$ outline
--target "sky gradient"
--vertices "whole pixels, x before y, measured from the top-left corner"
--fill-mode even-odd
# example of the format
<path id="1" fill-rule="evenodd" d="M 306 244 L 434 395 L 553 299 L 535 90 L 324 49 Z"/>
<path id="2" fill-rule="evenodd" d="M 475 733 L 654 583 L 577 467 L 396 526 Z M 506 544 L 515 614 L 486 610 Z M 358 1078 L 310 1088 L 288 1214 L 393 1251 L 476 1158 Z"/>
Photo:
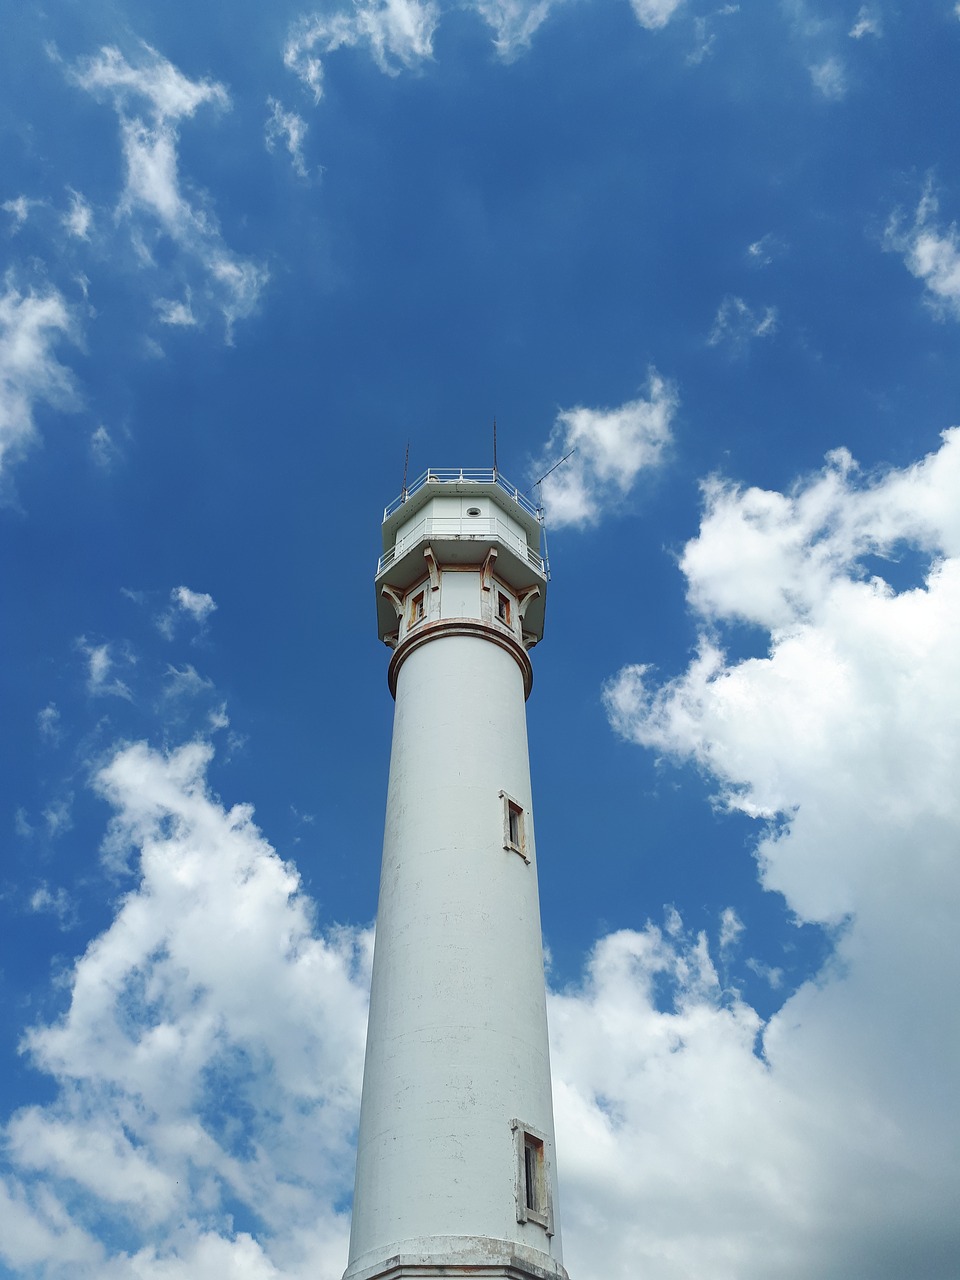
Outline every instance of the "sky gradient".
<path id="1" fill-rule="evenodd" d="M 960 5 L 768 0 L 466 0 L 209 6 L 62 0 L 42 8 L 0 0 L 0 250 L 0 544 L 2 557 L 3 785 L 0 794 L 0 1276 L 39 1280 L 339 1280 L 345 1261 L 392 711 L 372 592 L 382 513 L 410 468 L 491 466 L 495 417 L 500 471 L 544 502 L 552 576 L 528 713 L 548 980 L 564 1253 L 571 1280 L 955 1279 L 960 1248 L 958 913 L 960 906 L 960 177 L 957 166 Z"/>

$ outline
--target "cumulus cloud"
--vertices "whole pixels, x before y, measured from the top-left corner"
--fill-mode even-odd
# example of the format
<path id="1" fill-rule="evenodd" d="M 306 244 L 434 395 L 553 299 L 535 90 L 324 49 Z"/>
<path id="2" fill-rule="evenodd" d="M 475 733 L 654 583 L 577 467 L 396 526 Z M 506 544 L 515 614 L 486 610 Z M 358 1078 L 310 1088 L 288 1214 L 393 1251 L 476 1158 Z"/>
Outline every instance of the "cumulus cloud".
<path id="1" fill-rule="evenodd" d="M 141 44 L 136 58 L 129 62 L 116 47 L 104 46 L 96 56 L 78 61 L 68 72 L 73 82 L 97 98 L 110 100 L 117 114 L 125 169 L 125 185 L 118 212 L 130 221 L 134 243 L 144 264 L 153 264 L 150 241 L 163 234 L 179 246 L 186 260 L 203 276 L 205 297 L 222 313 L 230 341 L 234 322 L 251 314 L 268 279 L 266 267 L 237 255 L 227 247 L 207 201 L 195 204 L 185 193 L 180 179 L 178 147 L 180 122 L 191 119 L 203 105 L 226 110 L 230 99 L 223 85 L 205 78 L 193 82 L 149 45 Z"/>
<path id="2" fill-rule="evenodd" d="M 607 509 L 623 501 L 642 472 L 659 466 L 672 439 L 672 423 L 679 401 L 675 387 L 651 369 L 645 395 L 612 409 L 593 409 L 580 406 L 559 413 L 545 450 L 530 473 L 535 479 L 551 471 L 541 484 L 543 503 L 551 526 L 576 525 L 581 527 L 596 523 Z M 559 461 L 574 450 L 573 455 L 560 466 Z"/>
<path id="3" fill-rule="evenodd" d="M 365 46 L 382 71 L 393 76 L 432 56 L 433 37 L 439 18 L 439 7 L 431 0 L 356 0 L 351 8 L 302 16 L 290 29 L 284 51 L 284 64 L 297 75 L 312 93 L 316 103 L 322 98 L 324 69 L 321 55 L 346 47 Z"/>
<path id="4" fill-rule="evenodd" d="M 282 141 L 289 153 L 294 170 L 301 177 L 307 177 L 307 171 L 303 153 L 303 144 L 309 126 L 299 114 L 293 111 L 285 112 L 282 105 L 276 98 L 268 97 L 267 102 L 270 112 L 265 127 L 265 143 L 268 151 L 273 152 L 278 141 Z"/>
<path id="5" fill-rule="evenodd" d="M 750 307 L 742 298 L 728 294 L 720 304 L 707 341 L 710 346 L 724 346 L 732 355 L 743 355 L 753 340 L 771 336 L 777 331 L 778 313 L 774 306 L 766 306 L 761 310 Z"/>
<path id="6" fill-rule="evenodd" d="M 884 243 L 885 248 L 902 254 L 908 270 L 926 286 L 926 301 L 938 317 L 960 318 L 960 235 L 954 222 L 945 227 L 938 224 L 939 202 L 929 182 L 919 203 L 911 226 L 905 226 L 899 214 L 893 217 L 887 227 Z"/>
<path id="7" fill-rule="evenodd" d="M 91 1280 L 231 1275 L 276 1280 L 282 1275 L 338 1275 L 344 1260 L 348 1219 L 340 1209 L 352 1183 L 352 1134 L 358 1106 L 371 938 L 367 932 L 341 929 L 319 936 L 296 873 L 265 842 L 244 805 L 227 809 L 207 790 L 208 744 L 193 741 L 164 755 L 140 743 L 118 749 L 95 777 L 95 789 L 114 809 L 104 853 L 117 868 L 129 863 L 136 885 L 121 899 L 115 918 L 71 968 L 69 1005 L 61 1018 L 31 1027 L 21 1045 L 29 1063 L 55 1080 L 58 1092 L 52 1102 L 23 1107 L 8 1122 L 3 1135 L 9 1173 L 0 1182 L 0 1258 L 7 1267 Z M 34 909 L 55 909 L 56 896 L 41 888 Z M 243 1232 L 232 1225 L 240 1212 L 256 1227 Z"/>
<path id="8" fill-rule="evenodd" d="M 618 1222 L 618 1230 L 590 1234 L 611 1243 L 595 1274 L 646 1274 L 661 1280 L 704 1273 L 737 1280 L 834 1274 L 859 1280 L 892 1280 L 906 1274 L 949 1280 L 960 1244 L 954 1206 L 960 1191 L 960 1127 L 952 1084 L 960 1070 L 960 1021 L 953 989 L 958 957 L 955 922 L 960 905 L 960 791 L 960 647 L 960 429 L 953 428 L 937 451 L 910 467 L 863 477 L 844 449 L 789 493 L 747 488 L 716 478 L 706 483 L 701 528 L 679 562 L 700 632 L 699 649 L 685 671 L 664 681 L 643 664 L 625 668 L 606 688 L 611 723 L 625 737 L 670 759 L 695 762 L 714 783 L 720 803 L 759 819 L 756 854 L 761 884 L 782 896 L 795 919 L 831 930 L 833 954 L 821 972 L 791 995 L 767 1023 L 715 979 L 708 940 L 667 935 L 651 925 L 601 941 L 584 984 L 552 1002 L 560 1136 L 564 1150 L 568 1239 L 597 1221 Z M 722 637 L 745 622 L 767 641 L 763 657 L 728 658 Z M 781 976 L 766 956 L 752 961 L 775 987 Z M 909 555 L 917 567 L 906 587 L 896 559 Z"/>
<path id="9" fill-rule="evenodd" d="M 73 375 L 57 358 L 54 350 L 62 339 L 78 342 L 79 332 L 75 315 L 58 290 L 50 288 L 43 292 L 21 293 L 8 275 L 0 298 L 0 476 L 36 439 L 35 409 L 44 404 L 63 410 L 76 408 L 79 400 Z"/>

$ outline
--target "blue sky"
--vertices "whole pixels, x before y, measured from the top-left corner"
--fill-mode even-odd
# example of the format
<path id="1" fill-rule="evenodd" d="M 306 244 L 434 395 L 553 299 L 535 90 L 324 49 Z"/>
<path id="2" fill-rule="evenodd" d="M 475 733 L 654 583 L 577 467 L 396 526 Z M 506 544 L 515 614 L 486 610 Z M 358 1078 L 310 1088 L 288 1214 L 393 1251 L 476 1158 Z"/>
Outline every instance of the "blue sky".
<path id="1" fill-rule="evenodd" d="M 338 1279 L 344 1265 L 392 706 L 372 590 L 381 514 L 409 466 L 490 466 L 496 416 L 500 470 L 524 488 L 576 448 L 543 486 L 553 577 L 528 709 L 550 1002 L 565 1258 L 573 1279 L 952 1278 L 958 1253 L 957 975 L 960 553 L 960 181 L 956 169 L 960 6 L 782 0 L 370 2 L 330 6 L 61 3 L 41 9 L 6 2 L 0 56 L 0 452 L 4 705 L 0 891 L 0 1277 Z"/>

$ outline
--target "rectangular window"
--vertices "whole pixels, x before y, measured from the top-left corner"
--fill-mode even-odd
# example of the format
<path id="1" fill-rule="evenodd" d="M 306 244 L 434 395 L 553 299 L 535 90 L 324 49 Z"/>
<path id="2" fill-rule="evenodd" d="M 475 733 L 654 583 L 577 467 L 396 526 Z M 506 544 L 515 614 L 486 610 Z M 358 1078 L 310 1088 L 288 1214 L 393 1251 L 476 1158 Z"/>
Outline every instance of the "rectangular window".
<path id="1" fill-rule="evenodd" d="M 529 1134 L 524 1134 L 524 1190 L 525 1206 L 528 1212 L 539 1213 L 542 1207 L 541 1202 L 542 1198 L 540 1186 L 540 1167 L 542 1163 L 543 1145 L 532 1138 Z"/>
<path id="2" fill-rule="evenodd" d="M 502 592 L 498 592 L 498 619 L 509 627 L 511 624 L 511 600 Z"/>
<path id="3" fill-rule="evenodd" d="M 525 861 L 530 862 L 526 850 L 524 811 L 521 805 L 505 792 L 501 790 L 500 795 L 503 802 L 503 847 L 519 854 Z"/>
<path id="4" fill-rule="evenodd" d="M 515 1119 L 511 1125 L 514 1132 L 515 1152 L 517 1164 L 516 1186 L 517 1190 L 517 1220 L 521 1222 L 535 1222 L 544 1228 L 548 1235 L 553 1235 L 549 1170 L 546 1158 L 546 1147 L 544 1135 Z"/>
<path id="5" fill-rule="evenodd" d="M 412 626 L 424 618 L 425 614 L 425 592 L 422 590 L 411 598 L 410 605 L 410 612 L 409 625 Z"/>

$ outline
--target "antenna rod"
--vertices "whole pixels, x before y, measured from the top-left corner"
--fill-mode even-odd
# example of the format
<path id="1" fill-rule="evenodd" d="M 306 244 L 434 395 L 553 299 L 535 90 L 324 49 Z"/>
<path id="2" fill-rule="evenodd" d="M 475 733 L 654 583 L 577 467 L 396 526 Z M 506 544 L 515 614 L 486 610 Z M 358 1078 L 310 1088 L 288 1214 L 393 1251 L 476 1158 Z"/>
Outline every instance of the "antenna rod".
<path id="1" fill-rule="evenodd" d="M 406 500 L 407 492 L 407 479 L 409 455 L 409 441 L 408 439 L 406 446 L 401 497 L 404 502 Z"/>
<path id="2" fill-rule="evenodd" d="M 575 446 L 545 473 L 526 491 L 524 496 L 528 495 L 536 488 L 553 472 L 578 451 Z"/>
<path id="3" fill-rule="evenodd" d="M 496 479 L 498 470 L 497 461 L 497 430 L 496 417 L 494 417 L 493 424 L 493 471 L 494 479 Z"/>

